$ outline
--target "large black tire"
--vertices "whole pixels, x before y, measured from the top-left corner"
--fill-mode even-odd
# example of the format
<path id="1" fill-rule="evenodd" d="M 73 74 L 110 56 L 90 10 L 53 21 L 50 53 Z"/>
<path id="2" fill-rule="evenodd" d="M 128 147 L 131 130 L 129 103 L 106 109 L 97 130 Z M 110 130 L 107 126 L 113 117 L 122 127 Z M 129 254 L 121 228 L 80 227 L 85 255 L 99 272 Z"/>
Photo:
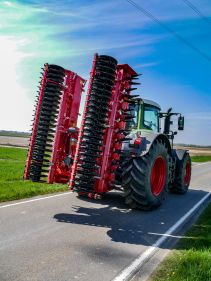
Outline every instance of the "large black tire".
<path id="1" fill-rule="evenodd" d="M 127 166 L 122 175 L 122 185 L 124 189 L 125 202 L 132 208 L 136 208 L 146 210 L 151 210 L 156 208 L 160 206 L 165 197 L 165 195 L 168 185 L 168 172 L 169 168 L 168 159 L 168 152 L 166 146 L 161 141 L 155 140 L 149 151 L 146 155 L 140 157 L 134 158 L 129 161 Z"/>
<path id="2" fill-rule="evenodd" d="M 191 178 L 191 159 L 189 153 L 186 152 L 181 160 L 178 157 L 176 163 L 175 177 L 173 185 L 170 189 L 171 192 L 179 194 L 185 194 L 188 190 Z"/>

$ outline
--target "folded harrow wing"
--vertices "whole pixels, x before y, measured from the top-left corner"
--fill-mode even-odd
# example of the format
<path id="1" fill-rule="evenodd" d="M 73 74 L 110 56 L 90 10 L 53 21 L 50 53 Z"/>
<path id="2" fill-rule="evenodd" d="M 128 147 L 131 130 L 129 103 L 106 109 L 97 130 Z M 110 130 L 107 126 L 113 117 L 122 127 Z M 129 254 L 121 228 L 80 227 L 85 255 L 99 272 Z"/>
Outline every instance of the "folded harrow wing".
<path id="1" fill-rule="evenodd" d="M 115 184 L 115 172 L 118 168 L 120 159 L 122 142 L 130 129 L 129 124 L 132 117 L 129 113 L 129 104 L 133 102 L 133 97 L 131 93 L 134 88 L 131 88 L 133 84 L 140 84 L 132 81 L 139 75 L 128 65 L 117 65 L 117 61 L 113 58 L 108 56 L 101 56 L 95 55 L 93 63 L 87 96 L 77 145 L 75 157 L 70 180 L 70 188 L 76 191 L 80 194 L 86 194 L 90 197 L 96 197 L 114 188 Z"/>
<path id="2" fill-rule="evenodd" d="M 48 181 L 49 183 L 58 182 L 64 183 L 68 181 L 70 176 L 70 166 L 73 160 L 75 147 L 76 146 L 78 131 L 76 127 L 82 91 L 85 83 L 85 80 L 73 72 L 56 65 L 45 64 L 44 66 L 36 102 L 32 131 L 25 169 L 24 174 L 24 179 L 30 179 L 33 181 Z"/>

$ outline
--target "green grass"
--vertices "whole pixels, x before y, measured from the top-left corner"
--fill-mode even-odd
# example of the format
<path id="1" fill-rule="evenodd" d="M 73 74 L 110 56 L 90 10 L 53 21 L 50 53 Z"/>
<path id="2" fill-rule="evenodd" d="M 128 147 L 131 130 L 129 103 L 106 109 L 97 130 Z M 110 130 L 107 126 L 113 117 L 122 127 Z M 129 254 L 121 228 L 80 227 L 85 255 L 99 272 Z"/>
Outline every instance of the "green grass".
<path id="1" fill-rule="evenodd" d="M 198 220 L 193 226 L 187 233 L 184 238 L 182 238 L 178 244 L 176 249 L 167 257 L 150 279 L 150 281 L 210 281 L 211 279 L 211 203 Z"/>
<path id="2" fill-rule="evenodd" d="M 206 162 L 211 161 L 211 155 L 209 156 L 192 156 L 191 159 L 193 162 Z"/>
<path id="3" fill-rule="evenodd" d="M 12 148 L 4 147 L 0 147 L 0 157 L 1 161 L 3 159 L 7 160 L 24 161 L 26 160 L 27 152 L 27 150 L 26 149 Z"/>
<path id="4" fill-rule="evenodd" d="M 12 148 L 0 147 L 0 202 L 30 197 L 42 194 L 50 193 L 67 190 L 67 185 L 56 184 L 38 183 L 34 183 L 30 181 L 22 181 L 23 174 L 27 152 L 27 149 Z"/>

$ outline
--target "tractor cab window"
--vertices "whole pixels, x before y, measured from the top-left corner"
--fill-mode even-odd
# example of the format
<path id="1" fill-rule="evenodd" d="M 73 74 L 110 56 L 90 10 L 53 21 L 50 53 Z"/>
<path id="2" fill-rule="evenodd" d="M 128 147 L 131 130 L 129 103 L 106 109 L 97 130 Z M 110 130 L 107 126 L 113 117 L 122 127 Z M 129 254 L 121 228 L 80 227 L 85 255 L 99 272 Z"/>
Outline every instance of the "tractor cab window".
<path id="1" fill-rule="evenodd" d="M 138 124 L 138 119 L 139 109 L 139 105 L 137 104 L 130 104 L 129 107 L 130 112 L 129 112 L 132 118 L 128 123 L 128 126 L 132 129 L 133 129 L 137 128 Z"/>
<path id="2" fill-rule="evenodd" d="M 149 129 L 155 132 L 158 132 L 159 130 L 159 123 L 158 114 L 159 110 L 155 107 L 150 106 L 146 105 L 144 105 L 144 127 L 147 129 Z"/>

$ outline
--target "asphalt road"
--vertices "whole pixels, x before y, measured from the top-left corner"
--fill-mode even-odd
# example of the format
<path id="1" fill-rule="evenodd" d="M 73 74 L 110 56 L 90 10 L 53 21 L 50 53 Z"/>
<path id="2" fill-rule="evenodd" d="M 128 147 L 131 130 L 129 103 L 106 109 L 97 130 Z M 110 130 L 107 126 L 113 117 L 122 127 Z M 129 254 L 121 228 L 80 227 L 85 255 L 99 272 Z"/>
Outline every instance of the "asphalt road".
<path id="1" fill-rule="evenodd" d="M 211 162 L 200 165 L 194 165 L 190 191 L 184 196 L 169 194 L 162 207 L 152 212 L 132 211 L 126 207 L 120 194 L 115 192 L 109 194 L 102 201 L 90 201 L 77 198 L 76 194 L 68 193 L 43 199 L 22 200 L 24 203 L 13 205 L 9 203 L 0 204 L 0 281 L 14 280 L 19 281 L 67 281 L 71 280 L 102 281 L 112 280 L 126 267 L 133 262 L 136 257 L 145 252 L 152 245 L 173 225 L 202 198 L 211 190 Z M 164 242 L 160 247 L 167 247 Z"/>

